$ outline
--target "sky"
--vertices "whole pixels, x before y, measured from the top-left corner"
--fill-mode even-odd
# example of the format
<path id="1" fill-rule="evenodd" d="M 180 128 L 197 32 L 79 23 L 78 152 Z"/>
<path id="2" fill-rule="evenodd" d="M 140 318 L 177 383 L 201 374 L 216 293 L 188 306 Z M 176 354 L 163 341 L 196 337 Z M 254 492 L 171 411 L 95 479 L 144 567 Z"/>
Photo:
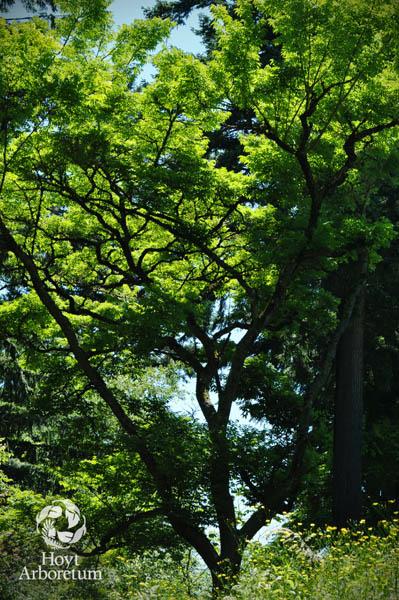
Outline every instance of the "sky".
<path id="1" fill-rule="evenodd" d="M 201 52 L 202 48 L 200 37 L 194 34 L 192 29 L 197 28 L 199 21 L 199 15 L 201 11 L 194 11 L 187 20 L 186 24 L 175 28 L 171 34 L 170 43 L 187 51 L 195 53 Z M 129 23 L 135 19 L 139 18 L 143 18 L 143 8 L 149 8 L 155 5 L 155 0 L 114 0 L 111 4 L 110 8 L 113 13 L 115 22 L 118 26 L 124 23 Z M 7 18 L 21 18 L 33 13 L 27 12 L 20 2 L 17 0 L 7 13 L 0 13 L 0 16 Z"/>
<path id="2" fill-rule="evenodd" d="M 201 52 L 202 47 L 200 38 L 192 32 L 192 28 L 197 28 L 199 15 L 201 11 L 194 11 L 187 20 L 186 24 L 175 28 L 172 33 L 170 41 L 172 45 L 177 46 L 187 51 L 195 53 Z M 110 6 L 114 14 L 114 19 L 117 24 L 128 23 L 134 19 L 143 17 L 142 8 L 151 8 L 155 4 L 154 0 L 114 0 Z"/>

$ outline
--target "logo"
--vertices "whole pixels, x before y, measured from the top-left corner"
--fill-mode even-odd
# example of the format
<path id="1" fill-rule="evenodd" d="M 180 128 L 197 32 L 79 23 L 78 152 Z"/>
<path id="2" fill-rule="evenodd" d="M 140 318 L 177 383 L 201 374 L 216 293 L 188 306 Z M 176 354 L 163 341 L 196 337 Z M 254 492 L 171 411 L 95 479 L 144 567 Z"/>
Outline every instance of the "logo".
<path id="1" fill-rule="evenodd" d="M 41 535 L 46 544 L 52 548 L 61 549 L 65 549 L 79 541 L 86 532 L 86 518 L 81 514 L 79 509 L 74 503 L 67 499 L 61 499 L 56 501 L 51 505 L 45 507 L 36 517 L 37 530 Z"/>
<path id="2" fill-rule="evenodd" d="M 50 548 L 58 550 L 64 550 L 79 541 L 86 532 L 86 519 L 80 512 L 79 508 L 71 501 L 67 499 L 59 499 L 39 512 L 36 517 L 37 530 Z M 79 558 L 77 554 L 58 553 L 53 550 L 49 552 L 42 552 L 41 563 L 35 568 L 24 566 L 18 580 L 46 580 L 50 581 L 87 580 L 101 580 L 103 575 L 101 569 L 79 569 Z"/>

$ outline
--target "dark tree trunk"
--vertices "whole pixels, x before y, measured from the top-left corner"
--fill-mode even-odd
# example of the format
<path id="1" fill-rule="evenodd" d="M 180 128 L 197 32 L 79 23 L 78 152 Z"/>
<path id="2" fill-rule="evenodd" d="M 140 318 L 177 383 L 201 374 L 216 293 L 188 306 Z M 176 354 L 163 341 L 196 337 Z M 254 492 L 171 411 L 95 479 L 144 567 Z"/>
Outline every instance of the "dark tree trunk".
<path id="1" fill-rule="evenodd" d="M 364 331 L 364 311 L 365 295 L 363 287 L 358 297 L 348 326 L 337 347 L 336 362 L 336 386 L 334 432 L 333 481 L 333 517 L 336 525 L 343 526 L 351 520 L 356 520 L 360 519 L 362 506 L 361 479 L 362 429 L 363 421 L 363 353 Z"/>

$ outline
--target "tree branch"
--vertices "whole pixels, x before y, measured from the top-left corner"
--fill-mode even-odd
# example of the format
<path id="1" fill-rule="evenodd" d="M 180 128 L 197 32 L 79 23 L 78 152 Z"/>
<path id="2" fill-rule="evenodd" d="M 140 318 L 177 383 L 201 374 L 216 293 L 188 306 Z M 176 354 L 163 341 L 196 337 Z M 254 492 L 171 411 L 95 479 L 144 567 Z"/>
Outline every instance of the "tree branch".
<path id="1" fill-rule="evenodd" d="M 113 538 L 124 534 L 132 524 L 148 519 L 156 517 L 164 514 L 164 512 L 161 508 L 157 508 L 148 511 L 135 513 L 126 517 L 123 521 L 119 522 L 110 529 L 101 538 L 99 545 L 90 551 L 86 552 L 75 548 L 71 549 L 81 556 L 87 557 L 96 555 L 103 554 L 109 550 L 107 546 L 108 544 Z"/>

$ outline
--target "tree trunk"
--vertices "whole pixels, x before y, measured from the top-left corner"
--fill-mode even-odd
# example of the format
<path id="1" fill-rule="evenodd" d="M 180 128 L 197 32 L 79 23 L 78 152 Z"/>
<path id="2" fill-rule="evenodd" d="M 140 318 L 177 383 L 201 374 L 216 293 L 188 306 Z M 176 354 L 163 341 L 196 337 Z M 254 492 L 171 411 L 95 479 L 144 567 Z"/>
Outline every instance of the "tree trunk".
<path id="1" fill-rule="evenodd" d="M 333 516 L 336 526 L 344 526 L 351 520 L 358 520 L 361 515 L 362 502 L 361 493 L 361 463 L 362 441 L 363 407 L 363 353 L 364 331 L 364 313 L 365 293 L 363 288 L 358 297 L 348 326 L 338 345 L 336 357 L 336 381 L 334 437 L 333 478 Z"/>
<path id="2" fill-rule="evenodd" d="M 239 562 L 236 561 L 236 556 L 231 560 L 225 560 L 220 562 L 218 572 L 211 572 L 212 580 L 212 598 L 216 600 L 223 598 L 227 595 L 229 596 L 231 589 L 236 582 L 240 572 L 241 562 L 241 556 Z"/>

